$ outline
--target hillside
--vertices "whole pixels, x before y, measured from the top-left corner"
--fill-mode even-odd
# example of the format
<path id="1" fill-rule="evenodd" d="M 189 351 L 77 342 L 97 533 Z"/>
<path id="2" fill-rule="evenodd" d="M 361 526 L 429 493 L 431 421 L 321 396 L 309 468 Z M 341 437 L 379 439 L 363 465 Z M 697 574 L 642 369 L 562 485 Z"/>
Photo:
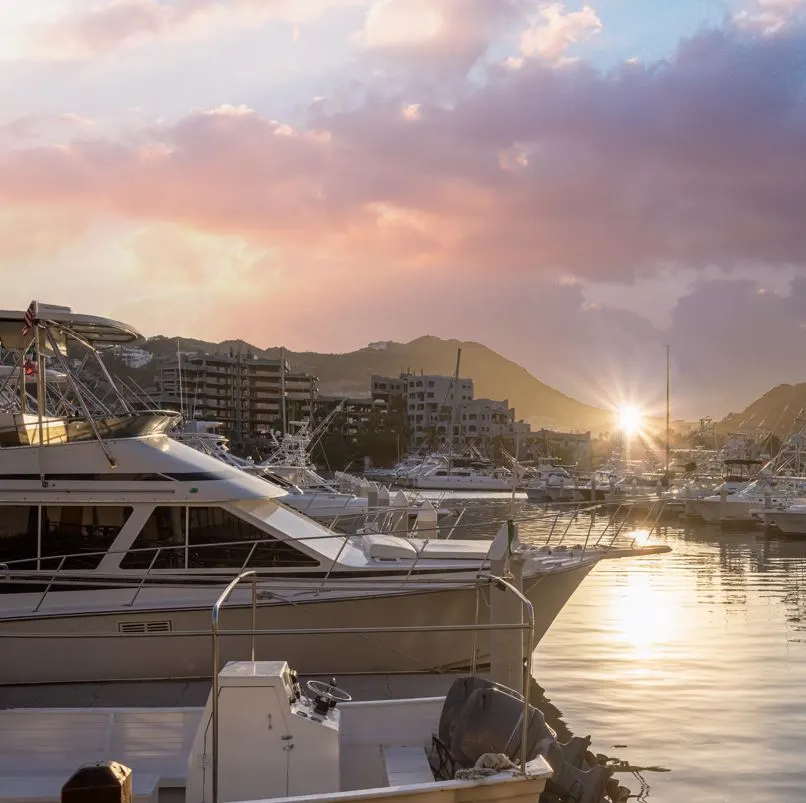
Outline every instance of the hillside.
<path id="1" fill-rule="evenodd" d="M 724 432 L 760 429 L 774 433 L 780 437 L 784 437 L 803 428 L 806 423 L 806 382 L 793 385 L 783 384 L 776 386 L 738 413 L 731 413 L 717 424 L 718 431 Z"/>
<path id="2" fill-rule="evenodd" d="M 588 429 L 609 429 L 612 423 L 611 414 L 579 402 L 540 381 L 520 366 L 481 344 L 426 336 L 404 344 L 391 342 L 377 344 L 344 354 L 330 354 L 286 351 L 287 357 L 296 369 L 319 376 L 321 392 L 325 393 L 361 396 L 369 394 L 371 374 L 395 376 L 404 371 L 450 374 L 455 370 L 457 348 L 462 347 L 460 375 L 473 378 L 476 397 L 506 398 L 515 409 L 517 417 L 530 421 L 534 427 L 545 426 L 555 428 Z M 279 357 L 280 347 L 262 349 L 241 341 L 226 341 L 219 344 L 181 338 L 178 347 L 183 351 L 215 353 L 229 353 L 230 349 L 268 357 Z M 158 356 L 173 356 L 177 349 L 177 338 L 155 337 L 148 340 L 143 346 Z"/>

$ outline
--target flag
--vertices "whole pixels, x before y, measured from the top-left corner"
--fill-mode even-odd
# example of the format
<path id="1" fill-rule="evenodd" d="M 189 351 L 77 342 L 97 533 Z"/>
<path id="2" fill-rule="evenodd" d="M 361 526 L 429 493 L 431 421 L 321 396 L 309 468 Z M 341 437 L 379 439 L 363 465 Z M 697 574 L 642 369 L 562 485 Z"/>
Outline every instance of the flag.
<path id="1" fill-rule="evenodd" d="M 32 301 L 25 313 L 24 318 L 24 322 L 22 330 L 22 335 L 25 336 L 37 323 L 37 301 Z"/>
<path id="2" fill-rule="evenodd" d="M 36 364 L 32 361 L 27 358 L 24 362 L 24 373 L 27 377 L 36 374 Z"/>

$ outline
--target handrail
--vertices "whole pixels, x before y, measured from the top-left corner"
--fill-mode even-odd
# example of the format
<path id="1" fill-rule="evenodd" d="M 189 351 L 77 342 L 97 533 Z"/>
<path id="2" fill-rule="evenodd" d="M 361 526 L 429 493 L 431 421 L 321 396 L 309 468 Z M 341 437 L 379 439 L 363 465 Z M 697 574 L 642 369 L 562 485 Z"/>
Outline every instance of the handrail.
<path id="1" fill-rule="evenodd" d="M 221 608 L 241 581 L 248 578 L 252 579 L 252 629 L 248 631 L 230 631 L 229 635 L 251 635 L 252 640 L 251 661 L 255 661 L 255 637 L 267 633 L 291 634 L 296 633 L 328 634 L 349 633 L 442 632 L 500 630 L 527 630 L 527 658 L 523 667 L 523 690 L 524 708 L 522 716 L 522 729 L 520 763 L 522 773 L 526 773 L 529 714 L 529 692 L 531 677 L 529 663 L 534 647 L 534 633 L 535 621 L 533 604 L 516 586 L 501 577 L 488 573 L 480 573 L 476 579 L 488 582 L 512 593 L 522 602 L 527 614 L 528 624 L 523 622 L 523 613 L 519 624 L 493 623 L 486 625 L 475 624 L 470 626 L 417 626 L 336 628 L 277 631 L 257 631 L 256 626 L 256 571 L 250 570 L 240 574 L 229 583 L 217 600 L 212 609 L 211 628 L 213 652 L 213 672 L 211 692 L 212 744 L 212 803 L 219 803 L 219 753 L 218 749 L 219 735 L 219 687 L 220 640 L 219 617 Z"/>
<path id="2" fill-rule="evenodd" d="M 163 547 L 158 547 L 155 552 L 145 574 L 143 575 L 134 595 L 128 604 L 132 608 L 138 596 L 150 574 L 151 570 L 156 562 Z"/>
<path id="3" fill-rule="evenodd" d="M 213 663 L 212 688 L 212 726 L 213 736 L 212 793 L 213 803 L 218 803 L 218 782 L 219 760 L 218 750 L 219 720 L 218 711 L 220 650 L 219 645 L 219 619 L 220 609 L 240 582 L 248 577 L 252 577 L 252 626 L 251 659 L 254 663 L 255 657 L 257 582 L 256 572 L 252 570 L 247 570 L 236 576 L 227 586 L 217 600 L 213 607 L 211 620 Z"/>
<path id="4" fill-rule="evenodd" d="M 62 568 L 67 556 L 63 556 L 56 570 L 53 573 L 41 597 L 33 610 L 33 613 L 38 612 L 55 580 L 57 575 Z"/>
<path id="5" fill-rule="evenodd" d="M 519 598 L 526 611 L 529 622 L 527 630 L 527 650 L 523 668 L 523 686 L 524 708 L 522 719 L 521 752 L 521 771 L 525 776 L 526 772 L 528 731 L 529 727 L 529 696 L 531 677 L 530 661 L 534 648 L 534 633 L 535 625 L 534 606 L 521 590 L 505 579 L 491 574 L 483 574 L 479 576 L 487 579 L 492 583 L 509 591 Z"/>

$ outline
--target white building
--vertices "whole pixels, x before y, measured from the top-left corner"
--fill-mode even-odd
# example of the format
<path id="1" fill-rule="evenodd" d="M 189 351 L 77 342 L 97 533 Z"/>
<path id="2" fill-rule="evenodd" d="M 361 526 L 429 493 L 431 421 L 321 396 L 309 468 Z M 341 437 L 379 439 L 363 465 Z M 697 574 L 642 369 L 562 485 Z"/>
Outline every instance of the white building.
<path id="1" fill-rule="evenodd" d="M 507 437 L 514 438 L 516 431 L 525 435 L 531 430 L 528 424 L 515 421 L 515 410 L 509 407 L 508 400 L 474 399 L 473 379 L 460 378 L 456 382 L 452 376 L 403 373 L 398 379 L 374 375 L 372 379 L 372 397 L 390 404 L 396 399 L 402 403 L 407 414 L 412 443 L 419 445 L 436 434 L 437 440 L 446 441 L 450 436 L 450 427 L 453 420 L 455 438 L 467 441 L 479 438 Z M 454 401 L 456 406 L 454 419 Z"/>
<path id="2" fill-rule="evenodd" d="M 460 435 L 466 439 L 477 437 L 513 437 L 515 430 L 515 410 L 509 407 L 508 400 L 475 399 L 460 403 L 457 415 L 457 424 Z"/>

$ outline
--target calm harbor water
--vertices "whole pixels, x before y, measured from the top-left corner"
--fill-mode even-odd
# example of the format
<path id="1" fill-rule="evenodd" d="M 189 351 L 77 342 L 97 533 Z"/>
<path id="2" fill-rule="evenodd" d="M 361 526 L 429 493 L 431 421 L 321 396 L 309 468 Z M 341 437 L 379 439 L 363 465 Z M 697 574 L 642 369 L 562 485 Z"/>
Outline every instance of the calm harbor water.
<path id="1" fill-rule="evenodd" d="M 669 526 L 652 533 L 652 540 L 668 543 L 673 551 L 665 555 L 603 562 L 589 576 L 556 621 L 534 655 L 533 673 L 569 728 L 578 735 L 592 735 L 594 750 L 639 766 L 666 768 L 669 772 L 645 771 L 638 777 L 620 773 L 621 783 L 651 802 L 745 801 L 786 803 L 806 800 L 806 761 L 802 752 L 806 731 L 806 542 L 767 537 L 760 531 L 730 532 L 701 524 L 697 526 Z M 523 527 L 522 539 L 530 539 L 529 526 Z"/>

